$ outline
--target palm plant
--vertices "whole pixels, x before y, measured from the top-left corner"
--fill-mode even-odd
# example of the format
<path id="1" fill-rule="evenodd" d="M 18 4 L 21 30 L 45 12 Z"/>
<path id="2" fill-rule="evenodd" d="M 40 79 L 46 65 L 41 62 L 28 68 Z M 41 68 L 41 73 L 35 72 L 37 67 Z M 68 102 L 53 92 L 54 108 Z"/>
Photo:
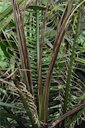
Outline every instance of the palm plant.
<path id="1" fill-rule="evenodd" d="M 85 41 L 84 37 L 85 33 L 84 28 L 81 26 L 85 16 L 83 18 L 83 13 L 85 13 L 84 6 L 85 0 L 72 1 L 70 0 L 62 2 L 54 1 L 41 1 L 43 2 L 37 0 L 32 2 L 33 1 L 28 0 L 24 2 L 24 0 L 19 1 L 19 4 L 16 0 L 12 0 L 11 4 L 7 6 L 7 7 L 0 15 L 0 21 L 2 24 L 7 23 L 3 26 L 0 26 L 0 36 L 1 34 L 0 41 L 0 45 L 3 52 L 8 62 L 7 69 L 3 70 L 1 68 L 1 76 L 0 80 L 1 84 L 0 92 L 1 96 L 1 102 L 0 100 L 2 119 L 6 115 L 5 123 L 1 122 L 1 126 L 8 127 L 12 127 L 9 125 L 17 125 L 24 128 L 29 127 L 37 128 L 44 127 L 52 128 L 57 127 L 66 127 L 64 128 L 70 127 L 70 128 L 75 126 L 76 121 L 81 119 L 84 117 L 85 109 L 85 105 L 84 101 L 85 99 L 85 92 L 83 91 L 85 87 L 85 80 L 82 76 L 82 68 L 81 66 L 82 64 L 84 69 L 85 65 L 84 53 L 85 45 L 81 43 Z M 14 16 L 14 20 L 12 12 L 13 10 Z M 81 75 L 78 74 L 81 70 Z M 4 21 L 4 16 L 6 18 Z"/>

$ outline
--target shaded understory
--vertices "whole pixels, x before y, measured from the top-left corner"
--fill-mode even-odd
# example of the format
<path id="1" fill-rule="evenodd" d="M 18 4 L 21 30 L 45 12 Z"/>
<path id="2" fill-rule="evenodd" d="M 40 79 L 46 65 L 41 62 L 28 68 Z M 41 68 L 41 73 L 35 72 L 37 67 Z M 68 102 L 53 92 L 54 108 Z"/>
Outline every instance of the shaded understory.
<path id="1" fill-rule="evenodd" d="M 82 121 L 80 124 L 75 126 L 75 128 L 85 128 L 85 121 Z"/>

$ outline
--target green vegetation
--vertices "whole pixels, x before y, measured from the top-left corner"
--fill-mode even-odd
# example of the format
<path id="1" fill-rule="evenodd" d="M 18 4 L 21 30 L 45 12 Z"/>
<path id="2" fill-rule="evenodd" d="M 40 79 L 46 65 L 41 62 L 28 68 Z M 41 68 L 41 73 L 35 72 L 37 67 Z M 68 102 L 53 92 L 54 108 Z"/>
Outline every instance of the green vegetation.
<path id="1" fill-rule="evenodd" d="M 85 0 L 42 0 L 38 1 L 26 0 L 9 0 L 0 1 L 0 114 L 1 128 L 75 128 L 75 125 L 84 119 L 85 119 L 85 57 Z"/>

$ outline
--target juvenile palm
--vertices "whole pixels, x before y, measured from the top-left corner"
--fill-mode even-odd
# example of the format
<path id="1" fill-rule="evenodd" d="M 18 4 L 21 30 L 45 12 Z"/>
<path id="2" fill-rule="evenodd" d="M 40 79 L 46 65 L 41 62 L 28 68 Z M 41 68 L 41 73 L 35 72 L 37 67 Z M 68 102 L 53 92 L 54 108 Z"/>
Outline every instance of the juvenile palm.
<path id="1" fill-rule="evenodd" d="M 11 120 L 13 120 L 13 126 L 17 124 L 21 127 L 25 128 L 26 127 L 31 127 L 35 128 L 46 127 L 53 128 L 58 126 L 58 124 L 63 124 L 63 127 L 74 127 L 76 121 L 81 119 L 84 114 L 85 110 L 84 95 L 85 81 L 83 77 L 84 70 L 82 71 L 81 65 L 83 65 L 83 69 L 85 67 L 84 56 L 82 54 L 85 48 L 84 41 L 85 43 L 84 34 L 84 29 L 82 26 L 85 17 L 82 15 L 85 13 L 84 6 L 85 0 L 81 1 L 70 1 L 66 2 L 50 1 L 51 0 L 40 2 L 42 1 L 26 1 L 26 4 L 23 0 L 18 4 L 17 0 L 12 0 L 12 5 L 8 5 L 7 9 L 3 11 L 0 15 L 2 15 L 0 19 L 1 23 L 7 23 L 5 26 L 0 26 L 1 42 L 0 46 L 9 63 L 8 64 L 9 69 L 5 73 L 1 70 L 2 72 L 0 80 L 1 82 L 1 101 L 0 103 L 2 107 L 1 111 L 4 118 L 4 111 L 6 116 L 5 122 L 6 120 L 7 126 L 5 127 L 9 127 L 9 121 L 11 125 Z M 13 9 L 13 13 L 11 16 L 8 14 L 12 13 L 12 7 Z M 24 123 L 20 125 L 20 119 Z M 4 20 L 4 16 L 7 18 Z M 2 121 L 2 127 L 4 124 Z M 23 116 L 21 119 L 21 114 Z M 9 120 L 6 118 L 9 117 Z M 13 106 L 16 105 L 16 107 Z"/>

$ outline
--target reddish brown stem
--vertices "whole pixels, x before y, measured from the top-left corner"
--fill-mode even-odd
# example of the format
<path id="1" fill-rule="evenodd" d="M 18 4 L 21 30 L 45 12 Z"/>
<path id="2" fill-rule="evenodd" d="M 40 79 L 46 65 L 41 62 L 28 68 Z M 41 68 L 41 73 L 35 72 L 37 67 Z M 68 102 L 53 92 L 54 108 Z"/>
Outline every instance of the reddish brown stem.
<path id="1" fill-rule="evenodd" d="M 48 71 L 46 77 L 46 78 L 44 86 L 43 98 L 42 111 L 42 120 L 46 123 L 47 122 L 48 114 L 48 104 L 49 92 L 49 88 L 51 80 L 51 78 L 53 70 L 56 60 L 56 59 L 58 55 L 59 49 L 65 34 L 66 28 L 66 22 L 70 14 L 71 7 L 70 9 L 68 6 L 67 4 L 66 8 L 67 8 L 66 10 L 65 8 L 66 15 L 63 16 L 63 20 L 62 23 L 60 19 L 60 29 L 58 31 L 56 39 L 55 37 L 54 48 L 51 60 Z M 67 13 L 66 11 L 67 10 Z"/>
<path id="2" fill-rule="evenodd" d="M 77 106 L 71 110 L 70 110 L 66 113 L 62 115 L 58 118 L 54 119 L 51 123 L 50 121 L 48 128 L 53 128 L 57 126 L 57 125 L 68 117 L 69 117 L 76 113 L 82 109 L 85 108 L 85 103 Z"/>
<path id="3" fill-rule="evenodd" d="M 30 91 L 33 95 L 33 89 L 31 77 L 31 73 L 30 69 L 29 58 L 27 50 L 25 36 L 24 31 L 24 27 L 22 18 L 18 4 L 16 0 L 12 0 L 13 10 L 16 23 L 17 36 L 18 36 L 19 45 L 18 49 L 19 47 L 19 52 L 22 64 L 22 69 L 25 69 L 23 72 L 24 77 L 26 86 L 28 91 Z"/>

